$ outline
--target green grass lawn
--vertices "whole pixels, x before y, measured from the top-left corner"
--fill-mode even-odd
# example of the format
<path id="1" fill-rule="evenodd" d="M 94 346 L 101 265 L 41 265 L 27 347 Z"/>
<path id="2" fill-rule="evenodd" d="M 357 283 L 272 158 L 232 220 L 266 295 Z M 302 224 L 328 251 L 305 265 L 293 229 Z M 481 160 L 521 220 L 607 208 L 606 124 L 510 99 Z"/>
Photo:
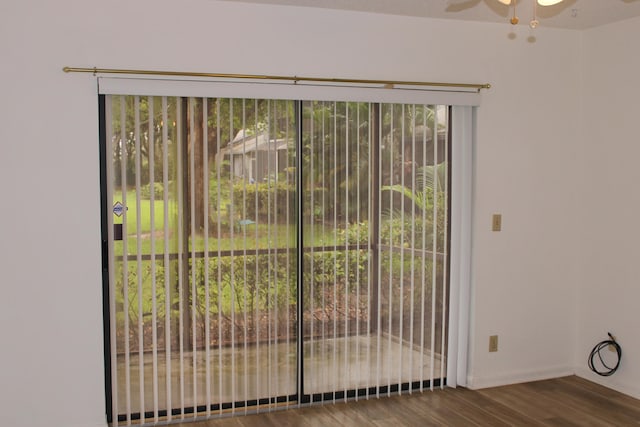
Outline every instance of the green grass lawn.
<path id="1" fill-rule="evenodd" d="M 265 249 L 270 248 L 295 248 L 297 244 L 297 224 L 267 224 L 258 222 L 245 225 L 221 225 L 219 236 L 217 225 L 209 237 L 199 234 L 189 240 L 189 251 L 201 252 L 208 251 L 212 253 L 208 268 L 202 269 L 204 260 L 190 261 L 199 263 L 195 269 L 198 296 L 195 300 L 203 302 L 204 271 L 223 270 L 221 282 L 217 275 L 211 278 L 211 297 L 215 311 L 219 300 L 223 312 L 228 312 L 233 304 L 236 312 L 242 312 L 246 297 L 255 295 L 254 287 L 269 289 L 274 286 L 281 290 L 275 292 L 295 294 L 295 269 L 289 269 L 287 256 L 269 257 L 265 268 L 264 258 L 235 256 L 217 259 L 216 251 Z M 176 201 L 169 202 L 167 220 L 165 224 L 164 200 L 155 200 L 153 206 L 149 200 L 141 200 L 137 206 L 134 190 L 126 193 L 127 211 L 120 217 L 114 216 L 114 223 L 126 222 L 126 240 L 114 242 L 115 257 L 120 257 L 125 253 L 130 256 L 155 254 L 160 260 L 156 261 L 144 260 L 139 263 L 132 259 L 128 261 L 116 260 L 116 288 L 121 290 L 116 293 L 119 327 L 123 326 L 125 304 L 122 284 L 128 282 L 127 295 L 130 320 L 135 323 L 138 315 L 138 303 L 142 301 L 143 311 L 148 317 L 155 294 L 159 309 L 157 316 L 164 317 L 165 280 L 170 281 L 174 287 L 178 278 L 178 260 L 165 264 L 162 259 L 165 253 L 175 254 L 179 253 L 179 239 Z M 362 253 L 350 251 L 347 258 L 344 250 L 317 253 L 316 263 L 326 263 L 329 280 L 344 281 L 353 280 L 354 262 L 360 262 L 363 275 L 368 261 L 366 251 Z M 331 224 L 304 225 L 304 247 L 345 245 L 345 233 Z M 403 265 L 405 274 L 414 269 L 410 258 L 405 258 Z M 393 266 L 394 275 L 398 277 L 401 263 L 397 254 Z M 257 301 L 262 309 L 268 303 Z M 123 202 L 120 194 L 113 200 Z M 230 280 L 230 272 L 235 272 L 235 278 Z M 203 308 L 199 306 L 200 315 L 204 315 Z M 232 282 L 243 286 L 232 287 Z M 357 228 L 351 228 L 352 237 Z M 143 295 L 138 295 L 140 285 Z M 126 264 L 127 273 L 122 270 Z M 150 216 L 153 209 L 153 222 Z M 285 306 L 290 302 L 282 301 Z M 313 264 L 306 267 L 313 269 Z M 265 285 L 264 280 L 271 280 Z M 152 240 L 155 246 L 152 251 Z M 273 275 L 265 278 L 265 274 Z M 350 266 L 347 272 L 347 262 Z"/>
<path id="2" fill-rule="evenodd" d="M 151 218 L 152 206 L 150 200 L 141 199 L 139 213 L 134 190 L 126 192 L 126 202 L 120 194 L 114 195 L 113 204 L 119 201 L 127 206 L 125 213 L 120 217 L 114 216 L 114 223 L 119 224 L 126 220 L 126 253 L 130 255 L 152 253 L 152 240 L 154 240 L 154 253 L 158 254 L 165 253 L 165 243 L 169 253 L 177 253 L 179 248 L 178 221 L 178 210 L 176 201 L 170 201 L 168 208 L 168 223 L 165 224 L 164 200 L 155 200 L 153 204 L 153 226 Z M 200 234 L 190 241 L 189 250 L 199 251 L 237 250 L 274 247 L 285 248 L 292 248 L 296 246 L 297 228 L 296 224 L 274 224 L 254 223 L 246 225 L 237 225 L 221 224 L 220 231 L 220 238 L 216 237 L 217 231 L 217 225 L 208 238 Z M 312 236 L 308 226 L 304 244 L 314 246 L 340 244 L 344 243 L 333 227 L 315 225 Z M 123 255 L 124 241 L 117 241 L 114 245 L 115 256 Z M 165 225 L 169 236 L 165 236 Z M 138 233 L 138 213 L 140 225 Z M 155 230 L 152 238 L 152 229 Z"/>
<path id="3" fill-rule="evenodd" d="M 114 194 L 113 200 L 113 204 L 119 201 L 127 206 L 124 215 L 120 217 L 114 216 L 114 223 L 123 223 L 123 219 L 126 219 L 127 234 L 131 235 L 137 233 L 137 223 L 138 209 L 135 190 L 131 190 L 126 192 L 126 203 L 123 199 L 121 193 Z M 147 199 L 140 199 L 140 234 L 150 233 L 151 229 L 151 202 Z M 164 227 L 164 201 L 160 200 L 155 200 L 153 205 L 154 223 L 154 227 L 156 231 L 161 231 Z M 174 228 L 177 220 L 177 203 L 174 201 L 169 201 L 169 229 Z"/>

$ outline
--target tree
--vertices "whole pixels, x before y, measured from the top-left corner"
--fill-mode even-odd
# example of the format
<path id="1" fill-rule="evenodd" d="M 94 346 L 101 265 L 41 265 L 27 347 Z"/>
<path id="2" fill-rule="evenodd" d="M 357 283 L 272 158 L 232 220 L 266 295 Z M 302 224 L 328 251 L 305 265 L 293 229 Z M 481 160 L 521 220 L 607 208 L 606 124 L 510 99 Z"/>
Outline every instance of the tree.
<path id="1" fill-rule="evenodd" d="M 214 225 L 209 214 L 205 219 L 205 204 L 208 197 L 205 192 L 205 185 L 209 180 L 209 156 L 205 159 L 204 129 L 203 100 L 191 98 L 188 103 L 187 114 L 187 157 L 183 160 L 187 178 L 186 183 L 186 202 L 184 206 L 187 213 L 185 220 L 187 228 L 194 227 L 193 233 L 203 233 L 206 224 L 209 230 L 214 230 Z"/>

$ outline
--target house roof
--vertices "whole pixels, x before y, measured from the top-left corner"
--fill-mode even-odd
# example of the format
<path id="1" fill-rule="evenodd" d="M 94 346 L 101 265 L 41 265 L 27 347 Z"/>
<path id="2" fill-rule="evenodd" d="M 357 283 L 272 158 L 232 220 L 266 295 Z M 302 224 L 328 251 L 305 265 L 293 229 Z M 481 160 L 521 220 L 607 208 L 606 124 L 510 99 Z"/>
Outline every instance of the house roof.
<path id="1" fill-rule="evenodd" d="M 238 132 L 233 140 L 229 142 L 227 146 L 220 151 L 220 154 L 225 155 L 240 155 L 258 151 L 287 150 L 290 140 L 283 138 L 269 139 L 265 131 L 256 135 L 248 135 L 246 129 L 243 129 Z"/>

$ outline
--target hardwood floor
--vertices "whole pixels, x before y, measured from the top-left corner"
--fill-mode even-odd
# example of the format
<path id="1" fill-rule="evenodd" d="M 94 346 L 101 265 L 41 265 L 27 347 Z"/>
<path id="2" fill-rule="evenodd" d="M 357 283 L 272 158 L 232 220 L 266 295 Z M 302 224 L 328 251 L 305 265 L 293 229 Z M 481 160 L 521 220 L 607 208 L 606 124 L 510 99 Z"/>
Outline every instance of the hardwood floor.
<path id="1" fill-rule="evenodd" d="M 176 424 L 182 427 L 259 427 L 320 426 L 383 426 L 387 427 L 410 426 L 640 426 L 640 401 L 577 377 L 572 376 L 556 379 L 473 391 L 464 389 L 450 389 L 385 398 L 324 405 L 199 422 Z"/>

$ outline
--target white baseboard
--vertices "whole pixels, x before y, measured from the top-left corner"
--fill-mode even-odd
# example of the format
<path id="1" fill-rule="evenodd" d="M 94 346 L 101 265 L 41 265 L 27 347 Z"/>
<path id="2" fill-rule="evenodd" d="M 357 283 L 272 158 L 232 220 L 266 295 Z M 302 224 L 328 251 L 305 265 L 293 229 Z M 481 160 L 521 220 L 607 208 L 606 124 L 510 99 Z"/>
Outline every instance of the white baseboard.
<path id="1" fill-rule="evenodd" d="M 640 385 L 625 381 L 625 380 L 615 374 L 609 377 L 603 377 L 598 375 L 583 367 L 575 368 L 575 375 L 614 390 L 638 399 L 640 399 Z"/>
<path id="2" fill-rule="evenodd" d="M 467 378 L 467 387 L 470 389 L 479 389 L 507 385 L 535 381 L 562 377 L 576 374 L 575 370 L 570 367 L 562 366 L 564 367 L 554 367 L 550 368 L 524 371 L 515 371 L 492 376 L 470 375 Z"/>

